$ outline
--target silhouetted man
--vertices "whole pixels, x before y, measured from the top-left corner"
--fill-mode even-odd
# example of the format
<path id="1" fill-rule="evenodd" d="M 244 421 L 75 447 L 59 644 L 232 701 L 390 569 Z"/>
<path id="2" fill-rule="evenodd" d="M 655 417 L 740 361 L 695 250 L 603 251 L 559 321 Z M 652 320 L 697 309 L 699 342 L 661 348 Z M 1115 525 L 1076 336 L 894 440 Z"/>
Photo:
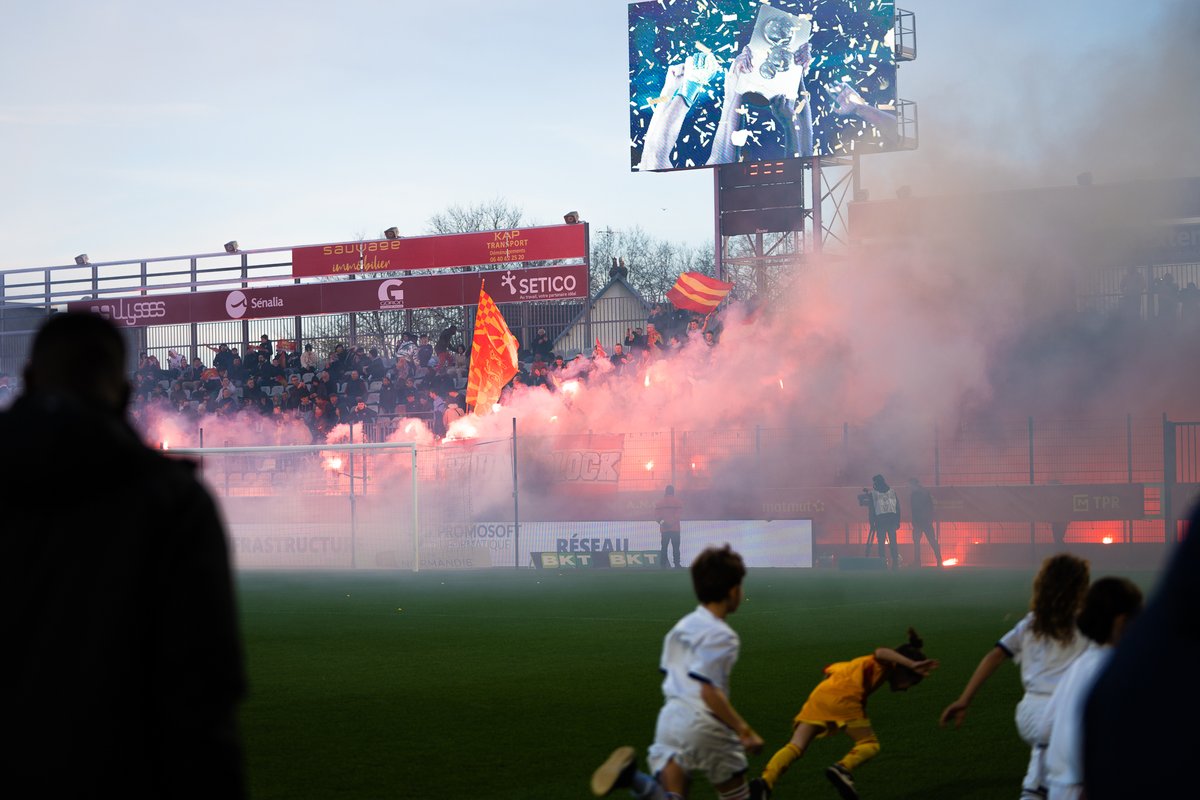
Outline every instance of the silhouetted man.
<path id="1" fill-rule="evenodd" d="M 2 535 L 7 569 L 3 584 L 4 698 L 0 713 L 12 735 L 4 749 L 3 784 L 11 797 L 240 798 L 245 796 L 242 751 L 236 725 L 236 710 L 246 688 L 227 543 L 215 505 L 189 465 L 146 448 L 124 417 L 129 396 L 123 340 L 113 325 L 95 314 L 71 313 L 51 317 L 37 334 L 25 374 L 25 392 L 0 419 L 0 438 L 6 449 L 0 464 L 0 500 L 7 515 Z"/>
<path id="2" fill-rule="evenodd" d="M 660 565 L 664 569 L 670 566 L 668 556 L 668 547 L 672 546 L 675 568 L 681 568 L 680 553 L 681 531 L 681 524 L 680 519 L 682 507 L 681 501 L 676 497 L 673 484 L 665 487 L 665 493 L 656 506 L 656 517 L 660 526 L 661 542 Z"/>

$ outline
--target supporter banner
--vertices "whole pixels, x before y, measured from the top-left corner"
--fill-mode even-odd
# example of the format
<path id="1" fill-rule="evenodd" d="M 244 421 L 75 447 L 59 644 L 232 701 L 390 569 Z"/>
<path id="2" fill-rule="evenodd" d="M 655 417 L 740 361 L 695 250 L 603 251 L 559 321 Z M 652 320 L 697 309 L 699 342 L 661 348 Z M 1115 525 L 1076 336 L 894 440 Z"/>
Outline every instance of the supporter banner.
<path id="1" fill-rule="evenodd" d="M 352 273 L 465 267 L 560 259 L 582 259 L 586 257 L 586 223 L 447 235 L 409 237 L 361 242 L 349 242 L 292 249 L 292 276 L 297 277 L 329 276 Z"/>
<path id="2" fill-rule="evenodd" d="M 346 313 L 476 305 L 482 276 L 496 304 L 586 298 L 589 291 L 587 265 L 574 265 L 386 279 L 239 289 L 228 291 L 81 300 L 68 303 L 68 310 L 94 312 L 126 327 Z"/>

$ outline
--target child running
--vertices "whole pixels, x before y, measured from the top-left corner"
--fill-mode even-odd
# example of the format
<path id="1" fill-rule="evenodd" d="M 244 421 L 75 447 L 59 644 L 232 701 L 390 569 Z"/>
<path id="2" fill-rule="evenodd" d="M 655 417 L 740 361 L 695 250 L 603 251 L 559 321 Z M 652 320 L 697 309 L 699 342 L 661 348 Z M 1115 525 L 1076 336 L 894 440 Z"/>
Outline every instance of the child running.
<path id="1" fill-rule="evenodd" d="M 701 773 L 713 784 L 722 800 L 746 800 L 750 794 L 744 777 L 748 767 L 746 752 L 759 752 L 764 742 L 729 703 L 730 678 L 740 647 L 739 637 L 724 620 L 740 606 L 745 568 L 742 558 L 727 545 L 722 548 L 708 547 L 691 564 L 691 575 L 699 606 L 676 624 L 665 637 L 660 665 L 664 703 L 658 717 L 654 742 L 647 755 L 652 774 L 638 772 L 634 747 L 619 747 L 593 774 L 590 787 L 596 796 L 605 796 L 617 788 L 628 788 L 635 797 L 659 800 L 687 798 L 692 774 Z"/>
<path id="2" fill-rule="evenodd" d="M 1019 735 L 1031 748 L 1031 757 L 1022 785 L 1021 800 L 1040 800 L 1046 796 L 1044 757 L 1047 740 L 1046 705 L 1061 677 L 1087 645 L 1087 640 L 1077 632 L 1075 622 L 1090 580 L 1088 561 L 1067 554 L 1058 554 L 1045 560 L 1034 581 L 1031 609 L 981 660 L 959 698 L 943 710 L 939 722 L 943 726 L 953 719 L 956 728 L 960 726 L 977 691 L 1005 660 L 1012 658 L 1020 667 L 1024 693 L 1016 708 L 1016 721 Z"/>
<path id="3" fill-rule="evenodd" d="M 1078 621 L 1078 628 L 1091 642 L 1085 651 L 1076 659 L 1060 681 L 1049 702 L 1046 710 L 1049 728 L 1049 739 L 1045 758 L 1049 800 L 1080 800 L 1083 796 L 1083 764 L 1082 741 L 1084 706 L 1096 677 L 1104 668 L 1128 624 L 1141 610 L 1144 601 L 1140 589 L 1128 579 L 1117 577 L 1105 577 L 1094 582 L 1088 591 Z"/>
<path id="4" fill-rule="evenodd" d="M 752 798 L 769 798 L 780 778 L 796 760 L 801 758 L 814 738 L 828 737 L 842 730 L 853 740 L 853 746 L 845 756 L 824 772 L 842 797 L 851 800 L 858 798 L 852 775 L 852 771 L 878 754 L 880 746 L 866 713 L 866 698 L 887 681 L 893 691 L 904 691 L 918 683 L 938 665 L 937 660 L 927 659 L 921 649 L 923 642 L 914 630 L 909 628 L 907 643 L 895 648 L 877 648 L 873 654 L 833 664 L 824 669 L 825 679 L 814 689 L 793 721 L 793 734 L 789 742 L 772 756 L 761 776 L 750 783 Z"/>

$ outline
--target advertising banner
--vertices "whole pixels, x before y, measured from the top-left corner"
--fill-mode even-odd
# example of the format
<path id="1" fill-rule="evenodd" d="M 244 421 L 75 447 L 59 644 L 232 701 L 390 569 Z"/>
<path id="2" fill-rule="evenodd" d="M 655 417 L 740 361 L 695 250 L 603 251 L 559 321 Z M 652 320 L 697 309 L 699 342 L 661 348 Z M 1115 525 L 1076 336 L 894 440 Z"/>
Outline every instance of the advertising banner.
<path id="1" fill-rule="evenodd" d="M 441 269 L 563 259 L 582 259 L 586 257 L 586 224 L 564 225 L 446 235 L 422 236 L 302 247 L 292 249 L 292 273 L 294 277 L 332 276 L 368 272 Z"/>
<path id="2" fill-rule="evenodd" d="M 229 291 L 109 298 L 68 302 L 70 311 L 91 311 L 126 327 L 346 313 L 476 305 L 482 280 L 497 304 L 587 298 L 589 289 L 586 264 L 512 270 L 420 276 L 387 279 L 236 289 Z"/>

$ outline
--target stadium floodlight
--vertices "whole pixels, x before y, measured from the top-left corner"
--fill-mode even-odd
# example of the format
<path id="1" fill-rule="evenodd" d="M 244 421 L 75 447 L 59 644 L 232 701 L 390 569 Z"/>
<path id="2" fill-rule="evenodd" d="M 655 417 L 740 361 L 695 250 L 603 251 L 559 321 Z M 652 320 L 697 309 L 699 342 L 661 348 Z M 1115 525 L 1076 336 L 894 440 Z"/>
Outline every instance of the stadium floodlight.
<path id="1" fill-rule="evenodd" d="M 230 253 L 236 253 L 239 249 L 237 240 L 232 240 L 224 244 L 225 252 Z"/>
<path id="2" fill-rule="evenodd" d="M 86 253 L 80 254 L 75 257 L 74 260 L 77 265 L 86 265 L 90 264 L 88 255 Z"/>
<path id="3" fill-rule="evenodd" d="M 397 227 L 393 226 L 385 230 L 384 233 L 385 238 L 391 240 L 399 238 L 399 232 Z"/>
<path id="4" fill-rule="evenodd" d="M 576 211 L 568 211 L 564 216 L 564 221 L 568 224 L 578 224 L 580 221 L 579 213 Z"/>

